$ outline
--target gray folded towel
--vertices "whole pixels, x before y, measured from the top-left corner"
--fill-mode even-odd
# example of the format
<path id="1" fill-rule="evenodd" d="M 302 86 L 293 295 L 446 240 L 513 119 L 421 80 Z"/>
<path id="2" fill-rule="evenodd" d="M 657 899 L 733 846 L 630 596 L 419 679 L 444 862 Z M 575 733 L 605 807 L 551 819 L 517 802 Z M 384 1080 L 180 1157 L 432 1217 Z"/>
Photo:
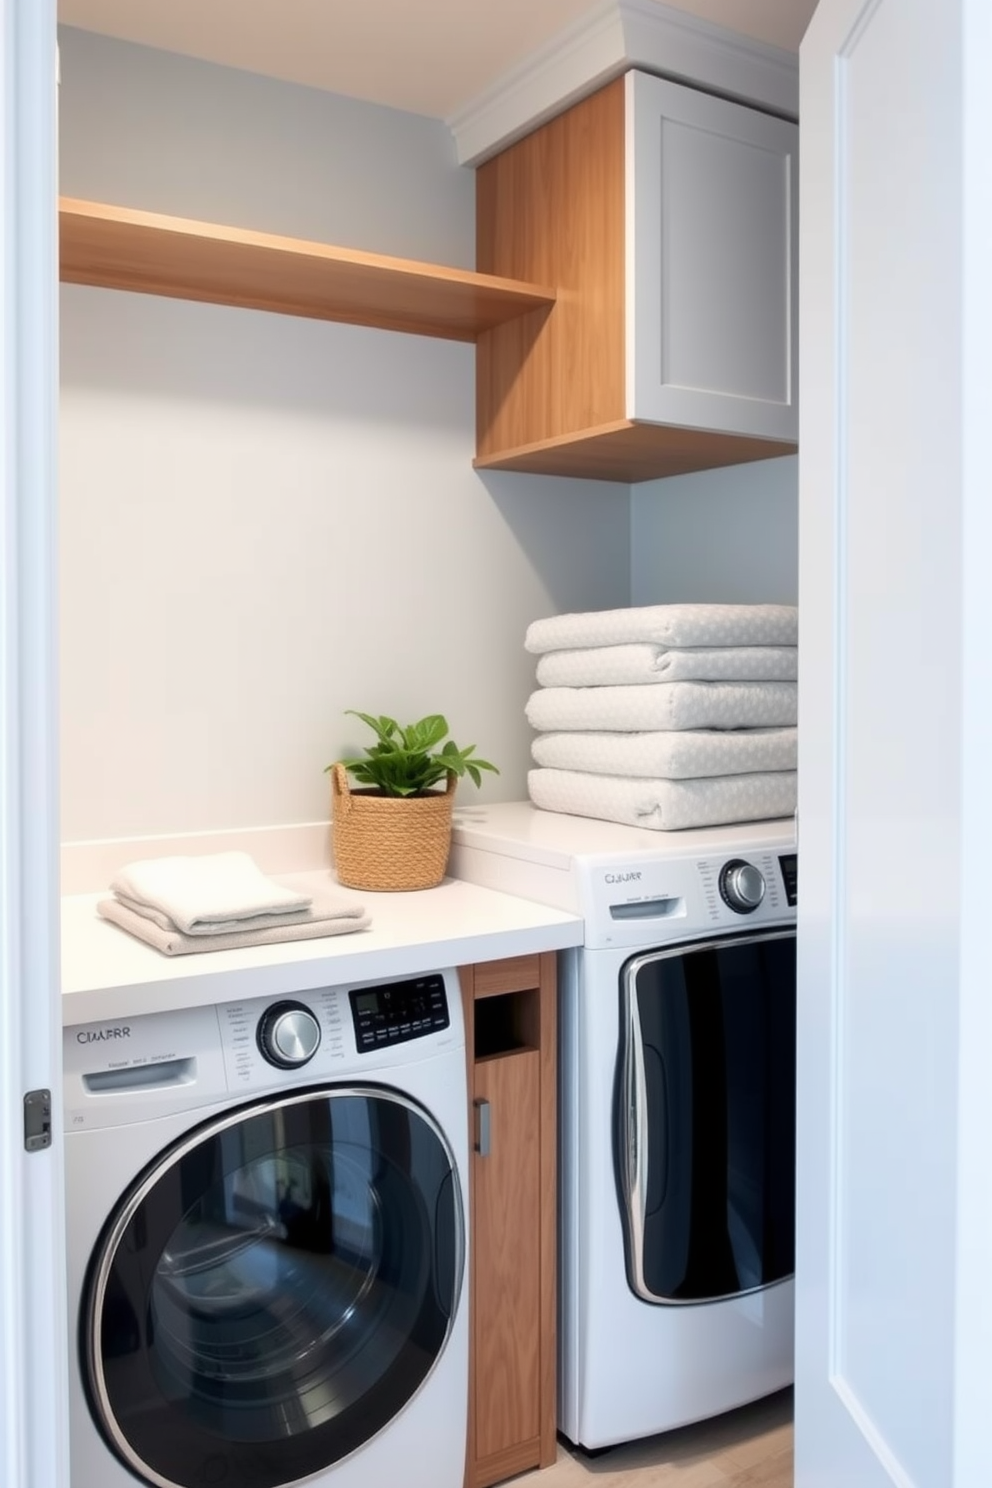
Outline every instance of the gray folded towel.
<path id="1" fill-rule="evenodd" d="M 361 904 L 345 901 L 335 895 L 315 895 L 310 908 L 276 923 L 269 917 L 255 927 L 215 933 L 185 934 L 159 911 L 138 910 L 117 897 L 99 901 L 96 908 L 99 915 L 166 955 L 171 956 L 334 936 L 367 929 L 372 920 Z"/>
<path id="2" fill-rule="evenodd" d="M 640 685 L 680 681 L 795 681 L 798 675 L 798 648 L 794 646 L 739 646 L 670 648 L 649 642 L 553 651 L 539 657 L 535 678 L 542 687 L 568 686 L 577 687 L 605 685 Z"/>
<path id="3" fill-rule="evenodd" d="M 797 796 L 797 776 L 795 771 L 765 772 L 695 779 L 629 779 L 540 767 L 528 773 L 528 794 L 538 809 L 617 822 L 648 829 L 665 831 L 787 817 L 795 813 Z"/>
<path id="4" fill-rule="evenodd" d="M 684 779 L 797 769 L 797 727 L 745 728 L 737 730 L 672 730 L 643 732 L 569 731 L 541 733 L 532 741 L 532 754 L 537 766 L 618 777 Z"/>
<path id="5" fill-rule="evenodd" d="M 657 683 L 652 686 L 545 687 L 533 692 L 525 707 L 526 720 L 539 732 L 579 730 L 586 731 L 635 732 L 794 726 L 797 722 L 798 691 L 796 682 L 725 682 L 686 681 Z"/>
<path id="6" fill-rule="evenodd" d="M 525 650 L 537 654 L 558 650 L 647 642 L 670 647 L 709 647 L 775 645 L 796 645 L 798 638 L 798 609 L 794 606 L 771 604 L 678 603 L 559 615 L 533 621 L 526 630 Z"/>

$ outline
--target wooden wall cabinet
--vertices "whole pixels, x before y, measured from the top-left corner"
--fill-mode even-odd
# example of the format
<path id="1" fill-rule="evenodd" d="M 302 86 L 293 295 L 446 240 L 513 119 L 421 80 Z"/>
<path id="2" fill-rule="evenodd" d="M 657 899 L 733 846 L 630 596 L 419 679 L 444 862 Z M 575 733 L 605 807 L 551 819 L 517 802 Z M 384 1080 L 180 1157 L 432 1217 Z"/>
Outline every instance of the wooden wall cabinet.
<path id="1" fill-rule="evenodd" d="M 481 166 L 477 172 L 477 266 L 483 272 L 557 285 L 556 303 L 483 333 L 477 343 L 477 467 L 634 481 L 793 453 L 797 438 L 797 125 L 634 70 L 572 107 Z"/>
<path id="2" fill-rule="evenodd" d="M 556 956 L 550 952 L 464 968 L 460 972 L 465 1013 L 473 1145 L 470 1178 L 470 1385 L 466 1488 L 484 1488 L 528 1469 L 552 1465 L 556 1453 Z"/>

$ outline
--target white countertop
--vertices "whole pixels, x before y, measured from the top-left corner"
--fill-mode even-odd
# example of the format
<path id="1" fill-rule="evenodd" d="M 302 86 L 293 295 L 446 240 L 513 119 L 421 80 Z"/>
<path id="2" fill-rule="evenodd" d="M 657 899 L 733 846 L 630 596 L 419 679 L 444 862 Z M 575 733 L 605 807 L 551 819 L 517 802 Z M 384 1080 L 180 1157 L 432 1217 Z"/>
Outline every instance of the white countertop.
<path id="1" fill-rule="evenodd" d="M 738 852 L 795 841 L 795 817 L 671 831 L 662 831 L 538 809 L 526 801 L 455 807 L 453 815 L 453 846 L 455 854 L 450 863 L 459 878 L 457 849 L 473 847 L 530 863 L 566 869 L 578 858 L 613 856 L 618 860 L 652 854 L 674 857 Z"/>
<path id="2" fill-rule="evenodd" d="M 70 896 L 62 900 L 62 1002 L 64 1026 L 256 996 L 280 995 L 341 982 L 420 975 L 424 972 L 581 945 L 584 921 L 571 913 L 450 878 L 435 889 L 402 893 L 371 893 L 341 890 L 365 906 L 373 921 L 367 930 L 327 938 L 171 957 L 157 951 L 96 915 L 96 904 L 106 893 Z M 327 870 L 281 877 L 280 881 L 309 891 L 328 888 Z"/>
<path id="3" fill-rule="evenodd" d="M 551 906 L 583 917 L 587 946 L 598 943 L 596 925 L 606 926 L 612 918 L 613 884 L 620 882 L 609 871 L 652 871 L 655 863 L 752 855 L 756 853 L 795 850 L 796 826 L 794 817 L 678 831 L 659 831 L 540 810 L 525 801 L 455 808 L 450 871 L 460 880 Z"/>

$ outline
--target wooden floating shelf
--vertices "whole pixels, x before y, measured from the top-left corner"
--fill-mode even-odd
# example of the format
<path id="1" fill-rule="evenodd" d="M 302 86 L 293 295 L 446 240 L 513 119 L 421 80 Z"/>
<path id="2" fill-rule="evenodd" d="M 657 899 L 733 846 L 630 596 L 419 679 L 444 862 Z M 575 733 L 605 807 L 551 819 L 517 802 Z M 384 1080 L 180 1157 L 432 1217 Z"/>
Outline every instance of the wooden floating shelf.
<path id="1" fill-rule="evenodd" d="M 556 299 L 554 289 L 479 273 L 73 199 L 60 198 L 60 279 L 65 282 L 236 306 L 470 342 L 489 329 L 536 309 L 550 309 Z"/>
<path id="2" fill-rule="evenodd" d="M 474 467 L 480 470 L 492 469 L 603 480 L 629 484 L 782 456 L 796 453 L 796 444 L 681 427 L 619 420 L 591 429 L 563 435 L 475 458 Z"/>

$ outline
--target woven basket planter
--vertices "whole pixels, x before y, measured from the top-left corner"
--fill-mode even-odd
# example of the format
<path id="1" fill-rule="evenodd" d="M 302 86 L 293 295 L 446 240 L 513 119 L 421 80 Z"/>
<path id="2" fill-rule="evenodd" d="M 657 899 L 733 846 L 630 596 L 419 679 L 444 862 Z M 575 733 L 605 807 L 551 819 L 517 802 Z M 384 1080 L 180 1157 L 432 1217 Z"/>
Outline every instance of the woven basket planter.
<path id="1" fill-rule="evenodd" d="M 352 791 L 344 765 L 336 763 L 331 772 L 334 868 L 339 882 L 346 887 L 371 891 L 400 891 L 430 888 L 442 882 L 450 851 L 452 816 L 456 777 L 449 773 L 446 790 L 415 797 L 388 797 L 369 787 Z"/>

